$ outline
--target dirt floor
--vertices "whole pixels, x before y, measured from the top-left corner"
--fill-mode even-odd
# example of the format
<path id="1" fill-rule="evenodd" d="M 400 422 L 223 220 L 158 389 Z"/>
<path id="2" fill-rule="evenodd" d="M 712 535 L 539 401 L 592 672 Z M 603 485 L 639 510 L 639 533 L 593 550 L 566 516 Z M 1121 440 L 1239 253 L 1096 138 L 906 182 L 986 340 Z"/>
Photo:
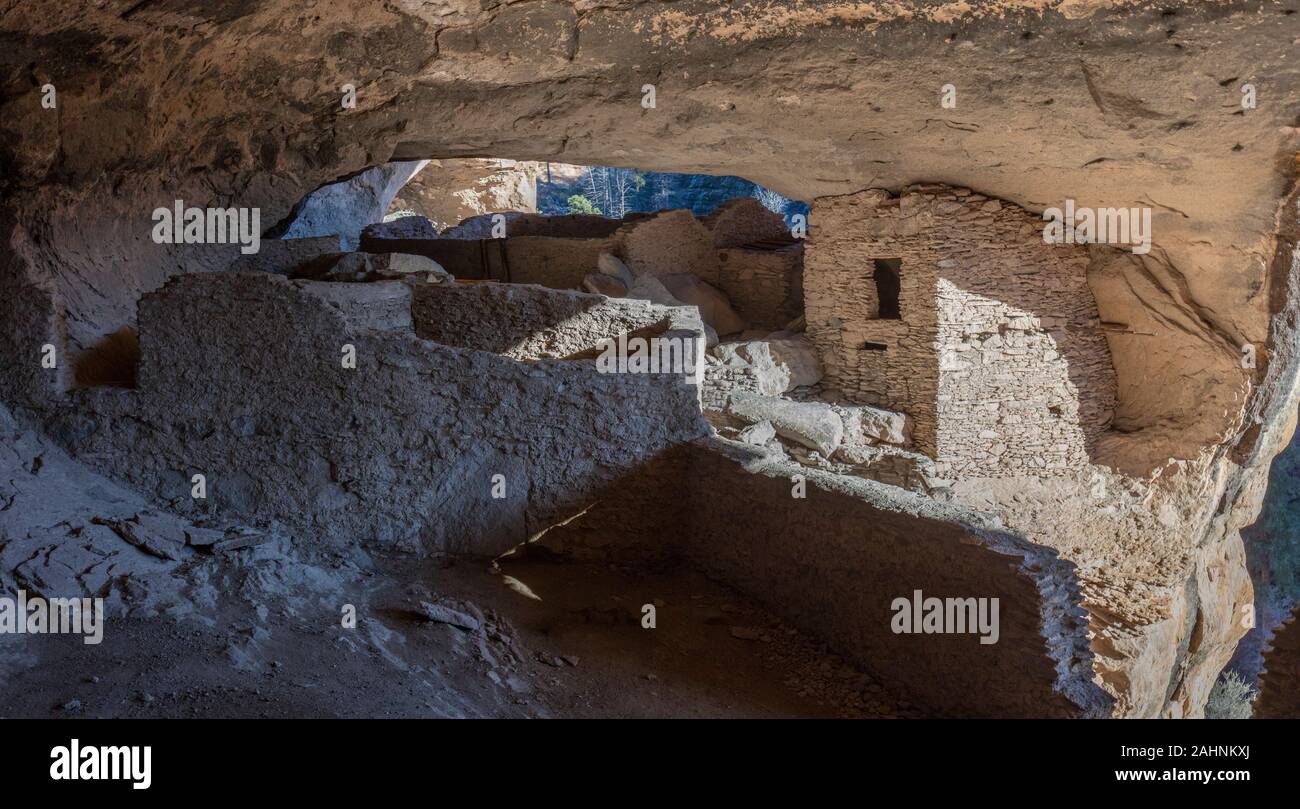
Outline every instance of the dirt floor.
<path id="1" fill-rule="evenodd" d="M 503 563 L 369 558 L 302 560 L 282 549 L 258 549 L 227 560 L 208 559 L 187 575 L 188 586 L 173 605 L 155 603 L 152 615 L 109 616 L 102 645 L 85 645 L 79 636 L 0 636 L 0 717 L 913 717 L 923 715 L 820 646 L 722 586 L 689 569 L 643 572 L 608 566 L 522 559 Z M 642 606 L 655 604 L 655 628 L 642 627 Z M 345 603 L 356 606 L 356 627 L 342 627 Z"/>

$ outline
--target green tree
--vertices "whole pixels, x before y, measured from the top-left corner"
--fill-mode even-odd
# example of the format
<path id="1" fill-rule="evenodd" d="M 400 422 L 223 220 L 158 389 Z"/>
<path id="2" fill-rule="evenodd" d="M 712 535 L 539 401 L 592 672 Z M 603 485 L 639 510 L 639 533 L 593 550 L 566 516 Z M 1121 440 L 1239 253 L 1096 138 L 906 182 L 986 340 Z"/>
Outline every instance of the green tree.
<path id="1" fill-rule="evenodd" d="M 567 201 L 568 214 L 602 215 L 602 211 L 597 207 L 584 195 L 576 194 L 570 196 Z"/>

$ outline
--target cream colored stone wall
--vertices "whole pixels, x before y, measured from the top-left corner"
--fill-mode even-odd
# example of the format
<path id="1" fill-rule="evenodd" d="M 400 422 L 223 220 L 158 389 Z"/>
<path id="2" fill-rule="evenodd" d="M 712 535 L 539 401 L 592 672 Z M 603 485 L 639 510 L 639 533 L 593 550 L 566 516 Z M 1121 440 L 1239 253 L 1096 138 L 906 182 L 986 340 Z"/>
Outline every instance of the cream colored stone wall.
<path id="1" fill-rule="evenodd" d="M 939 474 L 950 477 L 1062 474 L 1088 463 L 1090 445 L 1109 428 L 1115 404 L 1115 376 L 1086 274 L 1088 255 L 1082 246 L 1044 244 L 1040 221 L 1024 211 L 963 189 L 926 186 L 910 188 L 896 198 L 880 190 L 818 200 L 814 203 L 805 274 L 808 331 L 821 353 L 829 383 L 851 400 L 905 410 L 914 417 L 916 446 L 936 459 Z M 900 259 L 900 320 L 881 319 L 872 275 L 875 259 Z"/>

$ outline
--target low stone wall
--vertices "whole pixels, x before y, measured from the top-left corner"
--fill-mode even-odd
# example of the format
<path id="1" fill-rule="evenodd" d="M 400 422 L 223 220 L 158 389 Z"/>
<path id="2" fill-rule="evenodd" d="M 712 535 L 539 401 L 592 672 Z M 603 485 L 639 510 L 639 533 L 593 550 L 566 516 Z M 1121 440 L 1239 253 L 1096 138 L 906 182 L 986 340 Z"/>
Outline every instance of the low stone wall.
<path id="1" fill-rule="evenodd" d="M 170 508 L 193 517 L 209 514 L 250 522 L 280 522 L 300 537 L 417 551 L 498 554 L 588 502 L 592 491 L 629 473 L 669 447 L 705 434 L 696 388 L 675 374 L 597 374 L 592 360 L 521 362 L 490 352 L 451 347 L 416 337 L 409 317 L 411 288 L 401 282 L 354 284 L 293 281 L 268 274 L 181 275 L 142 299 L 139 310 L 142 355 L 138 390 L 92 389 L 75 393 L 48 429 L 83 462 L 149 492 Z M 195 473 L 206 477 L 206 500 L 191 496 Z M 342 367 L 349 345 L 355 350 L 356 368 Z"/>
<path id="2" fill-rule="evenodd" d="M 1111 701 L 1092 681 L 1091 654 L 1073 566 L 1041 547 L 982 523 L 978 515 L 874 484 L 766 459 L 738 444 L 714 438 L 674 449 L 604 492 L 584 515 L 547 533 L 540 541 L 555 550 L 577 556 L 650 562 L 684 558 L 762 602 L 794 624 L 825 639 L 831 647 L 884 680 L 907 688 L 912 700 L 942 715 L 1018 717 L 1107 715 Z M 896 634 L 891 627 L 893 599 L 911 599 L 917 589 L 930 598 L 999 598 L 999 640 L 983 645 L 976 634 Z M 807 497 L 793 498 L 794 475 L 803 475 Z"/>
<path id="3" fill-rule="evenodd" d="M 444 284 L 415 286 L 412 307 L 416 335 L 447 345 L 493 352 L 519 360 L 564 359 L 597 348 L 600 341 L 643 330 L 661 332 L 672 329 L 699 332 L 698 317 L 693 309 L 666 308 L 635 299 L 608 299 L 600 295 L 552 289 L 533 285 L 483 283 L 479 284 Z"/>

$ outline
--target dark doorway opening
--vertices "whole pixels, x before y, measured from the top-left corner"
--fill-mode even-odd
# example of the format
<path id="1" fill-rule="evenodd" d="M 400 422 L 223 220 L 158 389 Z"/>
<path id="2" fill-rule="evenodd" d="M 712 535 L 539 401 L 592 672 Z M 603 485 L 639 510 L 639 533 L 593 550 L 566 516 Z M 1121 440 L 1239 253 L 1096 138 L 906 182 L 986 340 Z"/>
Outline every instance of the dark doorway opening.
<path id="1" fill-rule="evenodd" d="M 873 279 L 876 289 L 878 304 L 878 317 L 882 319 L 901 319 L 899 300 L 900 285 L 901 259 L 875 259 L 874 264 Z"/>

